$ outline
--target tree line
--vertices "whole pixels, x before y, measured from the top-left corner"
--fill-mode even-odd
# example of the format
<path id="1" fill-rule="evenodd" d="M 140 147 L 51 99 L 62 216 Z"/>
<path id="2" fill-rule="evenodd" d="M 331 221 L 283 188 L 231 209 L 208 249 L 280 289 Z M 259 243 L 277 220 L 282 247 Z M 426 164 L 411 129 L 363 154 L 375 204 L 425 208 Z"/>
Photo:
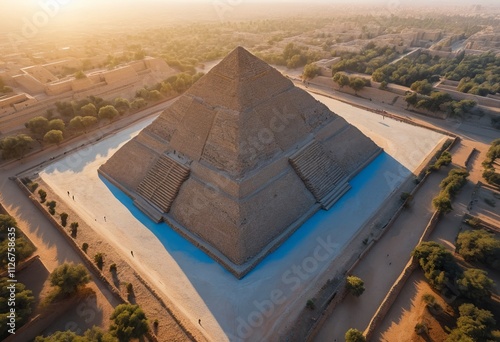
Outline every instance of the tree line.
<path id="1" fill-rule="evenodd" d="M 480 269 L 460 267 L 452 254 L 441 245 L 433 241 L 423 242 L 414 249 L 413 255 L 417 260 L 431 286 L 437 290 L 446 292 L 453 291 L 462 298 L 461 302 L 470 301 L 458 307 L 459 315 L 456 326 L 449 334 L 446 342 L 465 341 L 487 341 L 499 336 L 500 331 L 496 330 L 496 323 L 492 313 L 487 310 L 481 309 L 477 306 L 483 305 L 490 298 L 494 285 L 493 280 L 488 277 L 486 272 Z M 464 236 L 459 235 L 460 244 L 457 252 L 465 254 L 467 250 Z"/>
<path id="2" fill-rule="evenodd" d="M 186 73 L 180 73 L 152 86 L 147 86 L 137 90 L 135 97 L 129 100 L 122 97 L 118 97 L 111 101 L 95 96 L 90 96 L 81 100 L 55 102 L 55 108 L 47 110 L 45 115 L 36 116 L 25 123 L 28 132 L 7 137 L 0 141 L 0 148 L 3 160 L 23 157 L 33 145 L 35 141 L 42 142 L 46 144 L 59 144 L 67 137 L 80 132 L 86 133 L 103 120 L 112 121 L 118 117 L 144 108 L 150 102 L 158 101 L 165 97 L 175 96 L 187 90 L 195 82 L 202 77 L 204 73 L 197 73 L 193 75 Z"/>
<path id="3" fill-rule="evenodd" d="M 500 186 L 500 173 L 495 168 L 496 159 L 500 158 L 500 138 L 493 141 L 487 153 L 486 159 L 482 163 L 484 170 L 482 175 L 485 180 L 489 183 L 493 185 Z"/>

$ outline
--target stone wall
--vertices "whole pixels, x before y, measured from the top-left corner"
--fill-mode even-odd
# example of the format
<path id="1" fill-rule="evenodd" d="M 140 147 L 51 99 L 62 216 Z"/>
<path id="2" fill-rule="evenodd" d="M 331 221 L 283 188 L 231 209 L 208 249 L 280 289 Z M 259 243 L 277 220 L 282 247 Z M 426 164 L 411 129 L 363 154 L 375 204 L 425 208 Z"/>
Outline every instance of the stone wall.
<path id="1" fill-rule="evenodd" d="M 137 74 L 133 67 L 131 66 L 126 66 L 103 72 L 102 75 L 104 78 L 107 84 L 110 84 L 122 82 L 128 79 L 128 83 L 130 83 L 130 80 L 133 80 L 137 78 Z"/>
<path id="2" fill-rule="evenodd" d="M 38 102 L 39 101 L 35 98 L 27 94 L 23 94 L 26 95 L 26 99 L 23 101 L 16 103 L 13 104 L 13 108 L 14 107 L 16 111 L 20 111 L 26 108 L 36 105 Z"/>
<path id="3" fill-rule="evenodd" d="M 75 58 L 68 58 L 63 60 L 57 61 L 51 63 L 45 64 L 43 66 L 46 70 L 55 75 L 59 74 L 63 74 L 67 69 L 74 69 L 78 70 L 82 68 L 82 64 L 79 59 Z"/>
<path id="4" fill-rule="evenodd" d="M 42 66 L 38 65 L 34 65 L 36 66 L 27 67 L 22 69 L 23 72 L 31 76 L 41 83 L 41 84 L 45 84 L 51 82 L 57 81 L 59 79 Z"/>
<path id="5" fill-rule="evenodd" d="M 66 92 L 70 92 L 72 89 L 71 80 L 67 79 L 69 80 L 60 81 L 48 84 L 45 85 L 45 91 L 47 95 L 59 95 Z"/>
<path id="6" fill-rule="evenodd" d="M 434 89 L 445 91 L 449 93 L 453 99 L 458 100 L 472 100 L 476 101 L 478 105 L 492 107 L 500 108 L 500 100 L 493 98 L 476 95 L 465 93 L 460 92 L 456 90 L 451 89 L 450 86 L 446 86 L 449 84 L 442 84 L 445 86 L 441 86 L 441 84 L 437 84 Z"/>
<path id="7" fill-rule="evenodd" d="M 13 77 L 14 80 L 16 81 L 17 85 L 23 87 L 28 93 L 33 94 L 40 93 L 45 91 L 45 87 L 42 83 L 32 76 L 27 74 L 21 74 Z"/>

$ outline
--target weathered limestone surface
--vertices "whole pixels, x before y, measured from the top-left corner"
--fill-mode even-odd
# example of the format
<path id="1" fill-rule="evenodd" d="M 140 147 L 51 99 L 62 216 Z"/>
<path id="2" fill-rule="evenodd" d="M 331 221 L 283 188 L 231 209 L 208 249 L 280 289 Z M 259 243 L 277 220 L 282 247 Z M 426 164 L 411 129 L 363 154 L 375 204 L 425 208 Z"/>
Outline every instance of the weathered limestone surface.
<path id="1" fill-rule="evenodd" d="M 381 149 L 359 131 L 271 67 L 239 46 L 196 83 L 150 125 L 113 155 L 99 170 L 135 199 L 138 207 L 155 220 L 162 217 L 181 233 L 211 255 L 239 278 L 244 275 L 299 227 L 301 223 L 321 207 L 328 210 L 350 187 L 347 181 Z"/>

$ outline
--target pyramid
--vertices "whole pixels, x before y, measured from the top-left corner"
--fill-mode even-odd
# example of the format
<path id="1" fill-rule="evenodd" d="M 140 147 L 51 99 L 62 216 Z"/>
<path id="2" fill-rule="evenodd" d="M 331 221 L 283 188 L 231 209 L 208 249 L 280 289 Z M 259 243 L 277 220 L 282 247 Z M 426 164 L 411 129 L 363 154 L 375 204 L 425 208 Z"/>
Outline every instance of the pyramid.
<path id="1" fill-rule="evenodd" d="M 339 198 L 350 189 L 349 180 L 380 153 L 381 149 L 367 137 L 306 92 L 298 88 L 278 71 L 239 46 L 182 95 L 151 124 L 121 148 L 100 168 L 99 172 L 133 198 L 135 205 L 155 221 L 164 221 L 216 260 L 239 278 L 249 272 L 256 264 L 288 238 L 297 228 L 318 210 L 331 208 Z"/>

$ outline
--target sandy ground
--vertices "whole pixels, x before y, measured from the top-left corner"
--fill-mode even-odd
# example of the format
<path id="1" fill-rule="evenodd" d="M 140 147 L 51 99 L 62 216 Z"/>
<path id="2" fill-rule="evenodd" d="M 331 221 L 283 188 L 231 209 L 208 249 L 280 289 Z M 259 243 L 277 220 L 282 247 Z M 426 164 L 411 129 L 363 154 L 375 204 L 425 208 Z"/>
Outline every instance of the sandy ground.
<path id="1" fill-rule="evenodd" d="M 404 290 L 394 303 L 387 316 L 395 318 L 391 320 L 384 320 L 379 329 L 384 332 L 378 336 L 377 331 L 374 336 L 377 341 L 390 342 L 427 341 L 422 337 L 417 335 L 414 331 L 416 323 L 427 323 L 434 339 L 433 341 L 441 341 L 445 339 L 448 334 L 440 324 L 436 322 L 434 318 L 429 317 L 428 311 L 425 307 L 425 302 L 422 301 L 422 296 L 426 294 L 430 294 L 434 296 L 441 307 L 445 308 L 447 304 L 439 295 L 435 293 L 425 279 L 421 270 L 414 272 L 409 278 Z"/>
<path id="2" fill-rule="evenodd" d="M 332 263 L 345 245 L 357 231 L 378 209 L 381 204 L 411 172 L 442 139 L 442 135 L 381 117 L 327 98 L 315 96 L 332 108 L 335 112 L 354 124 L 383 147 L 386 151 L 351 181 L 352 189 L 328 212 L 320 211 L 308 221 L 289 239 L 242 280 L 238 280 L 214 261 L 164 224 L 155 224 L 134 207 L 131 200 L 113 186 L 98 177 L 96 170 L 124 143 L 134 136 L 146 123 L 142 123 L 56 162 L 39 173 L 42 179 L 84 219 L 100 237 L 109 241 L 138 272 L 151 283 L 196 325 L 201 318 L 200 330 L 212 341 L 263 340 L 273 338 L 277 328 L 286 329 L 283 325 L 288 315 L 314 296 L 314 282 Z M 74 201 L 66 195 L 68 190 L 75 197 Z"/>

